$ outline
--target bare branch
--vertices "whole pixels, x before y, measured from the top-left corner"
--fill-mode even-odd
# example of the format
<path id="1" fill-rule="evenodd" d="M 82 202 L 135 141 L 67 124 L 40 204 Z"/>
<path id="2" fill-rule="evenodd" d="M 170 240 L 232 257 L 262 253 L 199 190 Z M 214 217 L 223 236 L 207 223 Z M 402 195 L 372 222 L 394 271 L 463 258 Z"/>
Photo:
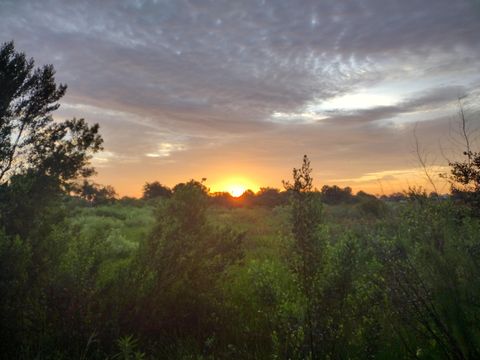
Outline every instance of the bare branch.
<path id="1" fill-rule="evenodd" d="M 438 190 L 429 171 L 428 166 L 428 155 L 421 149 L 417 135 L 417 129 L 418 123 L 416 123 L 413 130 L 413 135 L 415 142 L 415 149 L 417 157 L 417 159 L 421 166 L 427 180 L 432 187 L 434 191 L 434 192 L 438 194 Z"/>
<path id="2" fill-rule="evenodd" d="M 467 156 L 469 165 L 471 162 L 471 156 L 470 135 L 468 132 L 468 128 L 467 122 L 465 116 L 464 109 L 462 101 L 462 98 L 458 98 L 459 113 L 461 132 L 462 137 L 465 143 L 465 152 Z"/>

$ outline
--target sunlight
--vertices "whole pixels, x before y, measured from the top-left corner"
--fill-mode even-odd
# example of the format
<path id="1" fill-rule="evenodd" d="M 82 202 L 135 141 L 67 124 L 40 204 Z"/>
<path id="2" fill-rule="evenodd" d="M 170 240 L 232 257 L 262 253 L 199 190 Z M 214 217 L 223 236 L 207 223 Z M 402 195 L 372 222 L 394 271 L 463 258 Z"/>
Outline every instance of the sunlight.
<path id="1" fill-rule="evenodd" d="M 242 195 L 246 190 L 251 190 L 256 193 L 259 189 L 259 187 L 254 180 L 253 182 L 250 178 L 243 176 L 233 175 L 220 179 L 217 181 L 214 180 L 210 187 L 210 191 L 214 193 L 217 192 L 226 192 L 230 193 L 234 197 L 238 197 Z"/>
<path id="2" fill-rule="evenodd" d="M 233 184 L 228 187 L 228 192 L 234 197 L 238 197 L 242 195 L 245 191 L 246 190 L 245 186 L 237 184 Z"/>
<path id="3" fill-rule="evenodd" d="M 314 105 L 310 110 L 318 111 L 319 110 L 334 110 L 338 109 L 347 110 L 351 110 L 368 109 L 378 107 L 391 106 L 400 101 L 395 96 L 383 94 L 380 94 L 363 91 L 364 92 L 353 93 L 342 95 L 326 101 L 319 105 Z"/>

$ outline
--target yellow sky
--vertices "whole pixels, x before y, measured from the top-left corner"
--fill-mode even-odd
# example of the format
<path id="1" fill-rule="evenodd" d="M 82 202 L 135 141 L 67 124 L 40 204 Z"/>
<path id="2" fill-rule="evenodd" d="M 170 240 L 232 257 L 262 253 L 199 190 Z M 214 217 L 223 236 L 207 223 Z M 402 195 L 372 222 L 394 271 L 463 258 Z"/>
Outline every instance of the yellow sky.
<path id="1" fill-rule="evenodd" d="M 285 176 L 279 176 L 274 170 L 268 177 L 264 169 L 258 169 L 252 168 L 242 173 L 238 172 L 227 172 L 222 173 L 217 169 L 213 169 L 210 177 L 207 171 L 192 173 L 190 177 L 180 177 L 167 173 L 162 175 L 160 171 L 140 167 L 135 171 L 122 171 L 122 169 L 100 168 L 95 181 L 105 184 L 115 184 L 115 189 L 120 196 L 127 196 L 140 197 L 142 193 L 142 187 L 145 182 L 158 181 L 170 187 L 180 182 L 187 181 L 192 178 L 199 181 L 203 178 L 207 178 L 205 184 L 212 192 L 230 192 L 237 197 L 239 191 L 249 189 L 256 192 L 262 187 L 273 187 L 283 190 L 282 179 L 289 180 L 291 176 L 291 169 L 285 169 Z M 408 168 L 397 170 L 369 173 L 356 178 L 349 178 L 323 179 L 314 176 L 314 187 L 320 190 L 323 185 L 337 185 L 343 187 L 350 186 L 355 193 L 361 190 L 378 195 L 386 195 L 396 192 L 406 191 L 410 187 L 421 187 L 430 192 L 434 190 L 427 179 L 422 168 Z M 449 191 L 449 184 L 437 175 L 448 171 L 448 167 L 433 167 L 428 170 L 434 181 L 438 193 L 445 193 Z"/>

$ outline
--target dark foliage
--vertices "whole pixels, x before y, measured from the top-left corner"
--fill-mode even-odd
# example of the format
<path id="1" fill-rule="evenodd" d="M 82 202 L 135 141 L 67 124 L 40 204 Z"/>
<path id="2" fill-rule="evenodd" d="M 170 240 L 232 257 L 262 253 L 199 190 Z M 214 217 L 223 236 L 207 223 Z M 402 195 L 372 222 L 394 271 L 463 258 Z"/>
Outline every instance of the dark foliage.
<path id="1" fill-rule="evenodd" d="M 66 215 L 64 198 L 79 177 L 88 177 L 94 173 L 89 164 L 92 154 L 101 149 L 102 139 L 98 133 L 98 125 L 89 126 L 82 118 L 55 122 L 50 114 L 59 107 L 58 100 L 65 94 L 66 86 L 56 85 L 53 66 L 49 65 L 35 69 L 33 60 L 27 60 L 24 54 L 15 51 L 14 44 L 10 42 L 0 46 L 0 248 L 1 254 L 0 273 L 5 274 L 0 281 L 0 311 L 2 358 L 19 358 L 21 353 L 36 352 L 40 343 L 51 352 L 55 347 L 57 328 L 51 328 L 55 323 L 55 303 L 53 289 L 54 280 L 59 268 L 58 258 L 65 249 L 66 243 L 62 243 L 56 235 L 63 223 Z M 46 318 L 53 320 L 47 327 Z"/>
<path id="2" fill-rule="evenodd" d="M 452 162 L 449 164 L 451 168 L 451 174 L 449 178 L 452 184 L 452 194 L 458 199 L 463 201 L 472 207 L 476 214 L 480 215 L 480 153 L 476 152 L 468 151 L 463 154 L 465 158 L 463 161 Z"/>
<path id="3" fill-rule="evenodd" d="M 324 202 L 331 205 L 343 203 L 349 203 L 353 202 L 352 188 L 348 187 L 342 189 L 336 185 L 331 186 L 325 185 L 321 189 L 321 197 Z"/>
<path id="4" fill-rule="evenodd" d="M 116 193 L 115 189 L 111 186 L 103 186 L 90 182 L 85 179 L 80 185 L 76 186 L 72 189 L 75 194 L 81 198 L 85 200 L 92 205 L 102 205 L 110 203 L 114 201 L 116 197 Z"/>
<path id="5" fill-rule="evenodd" d="M 86 122 L 82 119 L 67 120 L 62 122 L 54 122 L 51 113 L 59 107 L 58 100 L 65 94 L 66 86 L 62 85 L 56 86 L 53 66 L 49 65 L 35 69 L 33 59 L 27 60 L 24 54 L 15 51 L 13 42 L 2 45 L 0 51 L 0 183 L 6 183 L 11 176 L 25 173 L 30 170 L 44 176 L 49 176 L 58 180 L 60 184 L 66 186 L 67 182 L 80 176 L 90 176 L 94 170 L 87 166 L 91 153 L 101 149 L 102 140 L 98 133 L 98 125 L 88 126 Z"/>
<path id="6" fill-rule="evenodd" d="M 156 211 L 156 225 L 146 242 L 141 244 L 138 261 L 141 281 L 139 293 L 141 294 L 140 303 L 135 318 L 137 333 L 149 338 L 160 338 L 167 342 L 176 341 L 178 334 L 191 339 L 200 350 L 208 335 L 215 331 L 218 324 L 218 314 L 215 314 L 216 305 L 223 300 L 217 288 L 219 279 L 227 268 L 242 258 L 241 244 L 243 235 L 226 227 L 217 227 L 209 223 L 206 216 L 208 202 L 206 189 L 200 182 L 192 181 L 177 185 L 174 189 L 173 196 L 166 202 L 160 204 Z"/>
<path id="7" fill-rule="evenodd" d="M 143 190 L 143 194 L 142 198 L 146 200 L 158 198 L 169 198 L 172 194 L 172 190 L 169 188 L 163 185 L 157 181 L 149 183 L 148 182 L 144 185 Z"/>

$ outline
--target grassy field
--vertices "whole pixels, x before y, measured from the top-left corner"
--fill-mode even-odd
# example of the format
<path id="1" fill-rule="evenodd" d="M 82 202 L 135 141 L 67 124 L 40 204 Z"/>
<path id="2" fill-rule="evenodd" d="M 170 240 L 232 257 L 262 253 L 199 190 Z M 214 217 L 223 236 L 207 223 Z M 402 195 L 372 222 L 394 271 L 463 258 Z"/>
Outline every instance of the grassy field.
<path id="1" fill-rule="evenodd" d="M 278 206 L 220 206 L 213 203 L 199 183 L 191 182 L 177 189 L 171 197 L 148 200 L 118 200 L 102 205 L 62 197 L 43 215 L 45 219 L 38 223 L 27 238 L 3 236 L 0 253 L 4 270 L 0 284 L 4 295 L 0 303 L 4 322 L 2 337 L 14 340 L 2 344 L 3 352 L 14 358 L 61 359 L 73 358 L 178 359 L 237 359 L 372 358 L 474 358 L 480 346 L 479 276 L 480 272 L 480 222 L 472 209 L 451 199 L 432 198 L 420 193 L 413 193 L 402 202 L 383 201 L 372 197 L 361 197 L 346 203 L 326 204 L 315 193 L 307 193 Z"/>

